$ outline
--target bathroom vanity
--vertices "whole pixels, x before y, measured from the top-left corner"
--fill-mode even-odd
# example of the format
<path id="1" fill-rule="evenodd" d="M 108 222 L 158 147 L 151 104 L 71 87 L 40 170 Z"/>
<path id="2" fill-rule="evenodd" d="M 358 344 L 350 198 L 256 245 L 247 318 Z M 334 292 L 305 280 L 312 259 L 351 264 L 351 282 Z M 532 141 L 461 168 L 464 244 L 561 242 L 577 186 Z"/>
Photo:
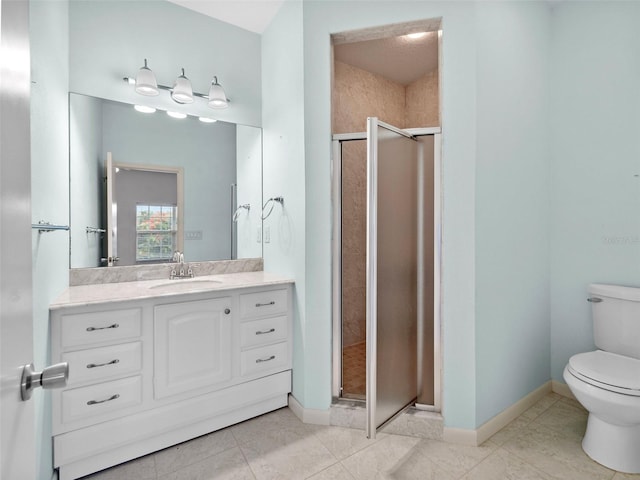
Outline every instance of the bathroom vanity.
<path id="1" fill-rule="evenodd" d="M 189 280 L 157 280 L 70 287 L 50 308 L 52 362 L 69 362 L 69 379 L 65 389 L 52 391 L 52 423 L 55 467 L 59 468 L 59 480 L 74 479 L 285 406 L 291 389 L 292 327 L 292 280 L 261 272 L 249 272 L 193 278 Z"/>

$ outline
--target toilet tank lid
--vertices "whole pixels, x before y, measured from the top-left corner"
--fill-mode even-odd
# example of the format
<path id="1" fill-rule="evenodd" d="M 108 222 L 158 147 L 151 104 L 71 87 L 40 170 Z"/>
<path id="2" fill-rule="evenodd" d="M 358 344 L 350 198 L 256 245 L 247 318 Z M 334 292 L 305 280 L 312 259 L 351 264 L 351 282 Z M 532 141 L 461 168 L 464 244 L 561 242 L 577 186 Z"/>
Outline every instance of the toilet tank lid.
<path id="1" fill-rule="evenodd" d="M 569 367 L 577 373 L 601 383 L 628 390 L 640 391 L 640 360 L 608 352 L 599 350 L 595 351 L 577 354 L 571 357 L 569 361 Z"/>
<path id="2" fill-rule="evenodd" d="M 590 294 L 599 295 L 607 297 L 640 302 L 640 288 L 605 284 L 591 284 L 588 288 L 588 293 Z"/>

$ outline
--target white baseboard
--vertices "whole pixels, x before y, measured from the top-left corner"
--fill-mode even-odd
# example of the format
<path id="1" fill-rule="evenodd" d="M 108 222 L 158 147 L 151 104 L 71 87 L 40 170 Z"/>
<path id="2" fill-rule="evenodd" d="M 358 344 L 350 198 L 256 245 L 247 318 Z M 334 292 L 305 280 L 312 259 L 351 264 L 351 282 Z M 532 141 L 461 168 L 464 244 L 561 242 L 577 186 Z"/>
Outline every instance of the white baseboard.
<path id="1" fill-rule="evenodd" d="M 443 439 L 448 442 L 466 445 L 479 445 L 481 444 L 507 425 L 550 392 L 552 391 L 552 382 L 548 381 L 515 403 L 486 422 L 475 430 L 470 430 L 446 427 L 444 428 Z"/>
<path id="2" fill-rule="evenodd" d="M 551 381 L 552 387 L 552 391 L 567 398 L 577 401 L 567 384 L 554 380 Z"/>
<path id="3" fill-rule="evenodd" d="M 462 445 L 475 446 L 479 445 L 477 433 L 477 430 L 471 430 L 447 427 L 444 427 L 443 432 L 443 440 L 446 442 Z"/>
<path id="4" fill-rule="evenodd" d="M 288 406 L 292 411 L 303 423 L 319 425 L 330 425 L 330 409 L 324 410 L 304 408 L 293 395 L 289 394 L 288 401 L 289 399 Z"/>

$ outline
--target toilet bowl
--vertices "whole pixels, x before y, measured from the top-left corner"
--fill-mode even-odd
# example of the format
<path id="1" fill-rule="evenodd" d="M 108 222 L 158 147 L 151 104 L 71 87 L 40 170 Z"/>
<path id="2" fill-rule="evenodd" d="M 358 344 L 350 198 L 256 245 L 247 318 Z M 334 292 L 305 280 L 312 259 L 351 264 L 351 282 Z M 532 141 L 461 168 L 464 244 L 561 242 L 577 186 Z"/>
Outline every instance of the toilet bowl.
<path id="1" fill-rule="evenodd" d="M 599 350 L 573 355 L 564 370 L 563 377 L 573 394 L 589 413 L 587 428 L 582 444 L 583 450 L 594 460 L 611 469 L 627 473 L 640 473 L 640 288 L 620 287 L 605 285 L 591 285 L 589 289 L 594 325 L 594 340 Z"/>
<path id="2" fill-rule="evenodd" d="M 600 351 L 579 354 L 573 357 L 565 368 L 563 376 L 567 384 L 577 399 L 589 412 L 588 426 L 582 444 L 584 450 L 592 459 L 609 468 L 628 473 L 640 473 L 640 360 Z M 598 373 L 589 368 L 590 364 L 600 368 Z M 606 368 L 612 368 L 609 373 Z"/>

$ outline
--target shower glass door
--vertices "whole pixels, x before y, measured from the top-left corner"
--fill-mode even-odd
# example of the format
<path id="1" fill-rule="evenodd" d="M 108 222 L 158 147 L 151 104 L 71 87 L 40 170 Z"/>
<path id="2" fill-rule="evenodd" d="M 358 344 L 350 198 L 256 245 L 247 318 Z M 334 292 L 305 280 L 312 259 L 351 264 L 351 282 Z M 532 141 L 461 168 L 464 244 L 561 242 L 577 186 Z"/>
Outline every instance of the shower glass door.
<path id="1" fill-rule="evenodd" d="M 381 122 L 376 117 L 368 119 L 367 126 L 367 352 L 367 377 L 366 394 L 367 416 L 367 437 L 374 438 L 377 430 L 416 400 L 417 390 L 416 337 L 417 333 L 418 275 L 419 201 L 417 143 L 412 136 L 399 129 Z"/>

